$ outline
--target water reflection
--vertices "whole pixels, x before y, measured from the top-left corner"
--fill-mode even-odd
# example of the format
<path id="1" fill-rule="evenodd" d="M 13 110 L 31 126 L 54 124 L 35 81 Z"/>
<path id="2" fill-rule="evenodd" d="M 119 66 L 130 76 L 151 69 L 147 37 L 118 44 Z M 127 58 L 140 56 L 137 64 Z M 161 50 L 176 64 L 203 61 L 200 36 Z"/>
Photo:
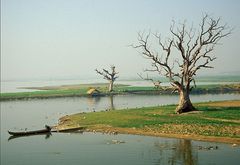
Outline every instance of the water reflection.
<path id="1" fill-rule="evenodd" d="M 101 97 L 88 97 L 87 100 L 88 108 L 89 106 L 90 110 L 95 111 L 95 108 L 99 103 L 101 99 Z"/>
<path id="2" fill-rule="evenodd" d="M 180 164 L 189 165 L 196 165 L 198 161 L 198 156 L 196 150 L 193 149 L 191 140 L 180 139 L 176 140 L 176 143 L 169 144 L 167 141 L 167 143 L 163 143 L 155 142 L 154 144 L 155 148 L 159 151 L 160 155 L 160 159 L 156 162 L 156 165 L 161 164 L 166 164 L 166 163 L 170 165 Z M 165 158 L 167 154 L 168 156 L 167 161 Z"/>
<path id="3" fill-rule="evenodd" d="M 114 96 L 113 95 L 109 96 L 110 105 L 109 103 L 110 107 L 109 105 L 109 110 L 115 110 L 114 101 Z"/>
<path id="4" fill-rule="evenodd" d="M 96 107 L 98 107 L 98 106 L 101 101 L 103 97 L 96 96 L 94 97 L 88 97 L 87 100 L 88 105 L 90 110 L 92 111 L 96 111 Z M 105 109 L 108 110 L 115 110 L 114 100 L 114 96 L 113 95 L 109 95 L 111 96 L 107 96 L 106 98 L 103 98 L 107 100 L 105 101 L 104 99 L 104 102 L 106 102 Z"/>
<path id="5" fill-rule="evenodd" d="M 100 101 L 101 99 L 101 97 L 88 97 L 88 104 L 91 106 L 97 105 Z"/>
<path id="6" fill-rule="evenodd" d="M 186 165 L 193 165 L 197 164 L 197 153 L 193 151 L 192 144 L 190 140 L 187 140 L 179 139 L 176 148 L 174 151 L 176 151 L 173 154 L 172 161 L 171 165 L 172 164 L 175 162 L 180 161 L 184 163 Z"/>

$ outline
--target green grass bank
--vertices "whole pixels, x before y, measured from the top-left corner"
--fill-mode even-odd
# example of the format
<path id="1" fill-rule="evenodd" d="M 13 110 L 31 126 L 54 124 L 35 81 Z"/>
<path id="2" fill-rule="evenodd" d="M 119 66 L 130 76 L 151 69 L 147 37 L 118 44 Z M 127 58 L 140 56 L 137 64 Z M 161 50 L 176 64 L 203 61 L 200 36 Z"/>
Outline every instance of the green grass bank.
<path id="1" fill-rule="evenodd" d="M 240 100 L 233 101 L 226 101 L 216 102 L 198 103 L 194 105 L 199 110 L 194 112 L 178 115 L 174 113 L 175 105 L 132 109 L 128 109 L 108 111 L 74 114 L 69 116 L 65 116 L 59 119 L 58 129 L 64 129 L 77 127 L 81 126 L 86 128 L 87 131 L 110 133 L 120 133 L 135 134 L 155 136 L 161 136 L 181 138 L 222 142 L 233 143 L 240 144 Z"/>

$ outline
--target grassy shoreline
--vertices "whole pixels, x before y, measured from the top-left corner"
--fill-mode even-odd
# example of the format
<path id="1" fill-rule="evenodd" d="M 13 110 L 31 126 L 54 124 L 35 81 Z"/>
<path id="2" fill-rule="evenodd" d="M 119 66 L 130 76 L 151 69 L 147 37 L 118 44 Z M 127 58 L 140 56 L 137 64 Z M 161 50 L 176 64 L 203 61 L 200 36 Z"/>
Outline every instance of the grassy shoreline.
<path id="1" fill-rule="evenodd" d="M 148 94 L 152 95 L 157 94 L 170 94 L 172 93 L 172 89 L 168 87 L 164 87 L 164 89 L 156 89 L 153 87 L 137 87 L 119 84 L 115 85 L 115 91 L 110 93 L 107 92 L 107 84 L 103 83 L 101 84 L 90 84 L 68 85 L 57 86 L 37 87 L 30 87 L 26 89 L 41 90 L 39 91 L 30 92 L 8 93 L 1 93 L 0 101 L 20 100 L 25 99 L 42 99 L 46 98 L 69 97 L 86 97 L 90 96 L 87 93 L 87 92 L 89 88 L 96 88 L 101 92 L 101 96 L 115 95 L 138 94 L 143 94 L 147 95 Z M 192 94 L 209 94 L 232 93 L 240 93 L 240 84 L 227 84 L 223 85 L 203 85 L 196 87 L 198 88 L 193 89 Z"/>
<path id="2" fill-rule="evenodd" d="M 234 101 L 225 101 L 198 103 L 194 105 L 200 110 L 195 112 L 179 115 L 174 114 L 175 105 L 170 105 L 166 106 L 142 108 L 118 110 L 75 114 L 63 117 L 59 119 L 59 123 L 55 128 L 62 130 L 81 126 L 86 128 L 86 131 L 109 133 L 113 133 L 133 134 L 153 136 L 169 137 L 191 139 L 208 141 L 240 144 L 240 100 L 236 100 Z"/>

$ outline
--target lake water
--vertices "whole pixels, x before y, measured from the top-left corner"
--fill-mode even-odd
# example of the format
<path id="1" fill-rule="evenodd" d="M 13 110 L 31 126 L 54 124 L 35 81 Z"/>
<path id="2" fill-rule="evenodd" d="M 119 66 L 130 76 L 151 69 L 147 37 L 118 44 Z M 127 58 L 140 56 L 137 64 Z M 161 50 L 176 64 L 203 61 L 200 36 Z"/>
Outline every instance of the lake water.
<path id="1" fill-rule="evenodd" d="M 41 135 L 17 138 L 8 141 L 9 136 L 6 130 L 19 130 L 27 128 L 32 130 L 37 129 L 41 129 L 45 124 L 52 125 L 57 123 L 59 117 L 69 114 L 84 112 L 99 111 L 109 109 L 117 109 L 141 107 L 161 105 L 177 103 L 179 96 L 169 95 L 123 95 L 125 96 L 103 97 L 79 97 L 67 98 L 39 99 L 1 102 L 1 165 L 18 165 L 59 164 L 69 165 L 76 164 L 92 165 L 97 164 L 111 165 L 124 164 L 136 165 L 147 164 L 151 165 L 160 164 L 218 164 L 238 164 L 240 161 L 240 147 L 233 147 L 229 144 L 203 142 L 188 140 L 154 137 L 130 135 L 108 135 L 88 133 L 71 133 L 54 133 L 50 136 Z M 240 94 L 222 94 L 218 95 L 191 95 L 192 102 L 240 99 Z M 208 150 L 199 148 L 199 146 L 203 147 L 218 146 L 218 149 Z M 111 140 L 118 140 L 126 142 L 119 144 L 113 144 Z"/>
<path id="2" fill-rule="evenodd" d="M 44 164 L 63 165 L 78 165 L 76 164 L 92 165 L 157 165 L 161 164 L 166 165 L 195 165 L 199 164 L 206 165 L 227 165 L 225 164 L 237 165 L 240 160 L 239 156 L 240 152 L 240 147 L 233 147 L 228 144 L 202 142 L 198 141 L 175 139 L 168 138 L 152 137 L 132 135 L 108 135 L 88 133 L 78 134 L 66 134 L 63 133 L 59 134 L 54 134 L 46 139 L 43 135 L 26 137 L 11 140 L 5 143 L 1 148 L 2 149 L 1 156 L 1 165 L 9 164 L 10 165 L 40 165 Z M 199 149 L 200 147 L 207 148 L 211 146 L 219 148 L 215 150 Z M 112 143 L 113 140 L 120 140 L 125 143 L 116 144 Z"/>

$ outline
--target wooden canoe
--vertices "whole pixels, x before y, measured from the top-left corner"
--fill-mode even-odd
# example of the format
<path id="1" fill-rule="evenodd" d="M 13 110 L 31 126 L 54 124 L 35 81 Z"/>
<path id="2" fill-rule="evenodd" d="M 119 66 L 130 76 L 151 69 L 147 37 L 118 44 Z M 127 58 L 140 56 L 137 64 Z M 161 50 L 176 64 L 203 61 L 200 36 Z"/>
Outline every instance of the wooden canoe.
<path id="1" fill-rule="evenodd" d="M 21 136 L 34 135 L 39 134 L 50 133 L 51 131 L 51 127 L 46 125 L 45 128 L 46 129 L 37 130 L 33 131 L 29 131 L 17 132 L 8 131 L 9 134 L 15 136 Z"/>
<path id="2" fill-rule="evenodd" d="M 48 133 L 33 134 L 23 135 L 17 135 L 19 136 L 15 135 L 16 136 L 12 135 L 8 138 L 8 141 L 19 138 L 32 136 L 39 135 L 45 135 L 45 139 L 51 138 L 49 137 L 52 135 L 51 132 L 46 132 Z"/>

